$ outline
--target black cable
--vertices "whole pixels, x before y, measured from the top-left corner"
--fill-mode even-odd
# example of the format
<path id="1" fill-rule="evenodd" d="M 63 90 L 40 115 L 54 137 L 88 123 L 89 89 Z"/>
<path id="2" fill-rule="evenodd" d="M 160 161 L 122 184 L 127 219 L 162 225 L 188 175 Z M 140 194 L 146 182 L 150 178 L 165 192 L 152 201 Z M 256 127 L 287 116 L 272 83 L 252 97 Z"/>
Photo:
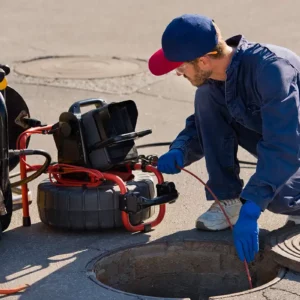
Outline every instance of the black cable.
<path id="1" fill-rule="evenodd" d="M 137 149 L 142 148 L 154 147 L 163 146 L 168 146 L 172 143 L 170 142 L 160 142 L 158 143 L 153 143 L 140 145 L 136 146 Z"/>
<path id="2" fill-rule="evenodd" d="M 42 166 L 42 167 L 38 169 L 35 173 L 24 179 L 13 183 L 11 183 L 11 187 L 22 186 L 20 185 L 26 184 L 40 176 L 40 175 L 46 171 L 49 166 L 51 162 L 51 155 L 46 152 L 42 150 L 39 150 L 23 149 L 21 150 L 9 150 L 9 157 L 19 156 L 26 155 L 24 156 L 31 155 L 41 155 L 45 157 L 46 158 L 45 162 Z"/>
<path id="3" fill-rule="evenodd" d="M 13 173 L 9 175 L 9 179 L 17 177 L 21 175 L 21 173 L 19 172 L 15 173 Z M 51 162 L 50 165 L 54 165 L 58 163 L 57 162 Z M 34 170 L 28 170 L 27 173 L 32 172 L 34 172 Z"/>
<path id="4" fill-rule="evenodd" d="M 154 143 L 144 144 L 136 146 L 137 149 L 144 148 L 152 147 L 167 146 L 171 145 L 171 142 L 157 142 L 159 143 Z M 239 163 L 244 164 L 253 165 L 257 165 L 257 163 L 253 162 L 245 161 L 241 160 L 238 160 Z"/>
<path id="5" fill-rule="evenodd" d="M 19 171 L 18 173 L 14 173 L 9 175 L 9 179 L 17 177 L 21 175 L 21 174 Z M 32 171 L 27 171 L 27 173 L 30 172 L 34 172 L 34 170 L 30 170 Z"/>
<path id="6" fill-rule="evenodd" d="M 244 164 L 253 165 L 257 165 L 257 163 L 256 162 L 252 162 L 240 160 L 239 161 L 238 159 L 239 163 Z"/>

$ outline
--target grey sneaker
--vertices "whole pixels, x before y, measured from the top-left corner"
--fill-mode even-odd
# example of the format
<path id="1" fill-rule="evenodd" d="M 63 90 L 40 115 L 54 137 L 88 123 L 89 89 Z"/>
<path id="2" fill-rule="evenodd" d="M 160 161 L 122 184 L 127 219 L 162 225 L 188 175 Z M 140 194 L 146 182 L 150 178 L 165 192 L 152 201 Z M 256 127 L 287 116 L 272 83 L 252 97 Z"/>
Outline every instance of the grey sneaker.
<path id="1" fill-rule="evenodd" d="M 218 203 L 214 202 L 210 208 L 196 220 L 196 228 L 200 230 L 218 231 L 226 229 L 230 227 L 225 216 Z M 232 225 L 235 225 L 238 219 L 240 210 L 242 206 L 241 200 L 237 199 L 230 199 L 228 200 L 220 200 L 221 204 L 225 211 Z"/>

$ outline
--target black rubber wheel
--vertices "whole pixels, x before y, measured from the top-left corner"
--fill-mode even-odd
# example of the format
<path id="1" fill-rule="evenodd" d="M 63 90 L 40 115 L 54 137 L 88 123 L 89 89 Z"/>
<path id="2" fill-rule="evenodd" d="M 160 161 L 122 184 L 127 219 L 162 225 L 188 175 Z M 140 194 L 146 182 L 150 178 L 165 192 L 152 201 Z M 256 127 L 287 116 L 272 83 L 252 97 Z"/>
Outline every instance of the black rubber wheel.
<path id="1" fill-rule="evenodd" d="M 0 221 L 2 229 L 2 231 L 6 230 L 9 226 L 11 221 L 13 204 L 12 203 L 12 194 L 10 186 L 7 190 L 6 195 L 4 195 L 4 203 L 6 207 L 7 213 L 6 215 L 2 216 L 0 216 Z"/>
<path id="2" fill-rule="evenodd" d="M 42 222 L 50 226 L 63 229 L 74 230 L 97 230 L 123 227 L 121 216 L 121 212 L 119 209 L 119 189 L 114 183 L 108 182 L 96 188 L 68 187 L 53 185 L 49 180 L 45 180 L 38 185 L 37 203 L 39 215 Z M 134 180 L 126 183 L 127 188 L 131 191 L 139 192 L 143 196 L 147 198 L 153 198 L 155 194 L 154 183 L 149 174 L 145 173 L 135 174 Z M 143 210 L 139 213 L 130 215 L 130 220 L 132 225 L 136 225 L 140 224 L 145 220 L 151 217 L 155 211 L 154 206 Z"/>

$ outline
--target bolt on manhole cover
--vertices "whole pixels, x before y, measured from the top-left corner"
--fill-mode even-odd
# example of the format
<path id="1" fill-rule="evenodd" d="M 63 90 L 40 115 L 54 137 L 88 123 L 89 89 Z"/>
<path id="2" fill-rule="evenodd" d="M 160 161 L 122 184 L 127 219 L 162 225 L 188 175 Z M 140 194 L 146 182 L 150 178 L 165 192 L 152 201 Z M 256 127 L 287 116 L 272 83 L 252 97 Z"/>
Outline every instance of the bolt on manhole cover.
<path id="1" fill-rule="evenodd" d="M 48 78 L 71 79 L 95 79 L 119 77 L 137 74 L 143 72 L 145 69 L 146 64 L 144 61 L 137 59 L 125 59 L 114 57 L 109 58 L 94 56 L 70 56 L 66 57 L 50 57 L 40 58 L 22 62 L 15 67 L 15 71 L 20 74 L 30 76 Z"/>
<path id="2" fill-rule="evenodd" d="M 290 227 L 285 227 L 275 231 L 270 234 L 266 243 L 268 248 L 273 254 L 276 262 L 285 267 L 297 272 L 300 272 L 300 225 L 296 226 Z"/>
<path id="3" fill-rule="evenodd" d="M 248 293 L 249 284 L 243 263 L 237 257 L 233 245 L 221 242 L 195 241 L 173 242 L 153 243 L 115 251 L 102 256 L 87 269 L 95 275 L 98 284 L 119 293 L 139 295 L 142 300 L 141 295 L 148 297 L 157 297 L 157 299 L 177 299 L 206 300 L 213 296 L 228 295 L 234 293 Z M 249 267 L 254 287 L 264 288 L 280 280 L 285 270 L 279 268 L 277 263 L 273 262 L 269 257 L 260 253 L 254 262 Z"/>

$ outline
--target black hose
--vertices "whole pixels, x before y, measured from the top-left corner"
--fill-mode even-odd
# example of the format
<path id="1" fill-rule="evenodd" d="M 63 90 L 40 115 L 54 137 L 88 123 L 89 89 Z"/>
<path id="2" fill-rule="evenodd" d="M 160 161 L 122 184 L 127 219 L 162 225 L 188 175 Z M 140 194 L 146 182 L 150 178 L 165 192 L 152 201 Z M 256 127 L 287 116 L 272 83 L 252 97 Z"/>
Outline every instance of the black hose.
<path id="1" fill-rule="evenodd" d="M 15 173 L 13 173 L 9 175 L 9 179 L 17 177 L 21 175 L 21 173 L 19 172 Z M 54 165 L 58 163 L 57 162 L 51 162 L 50 165 Z M 30 173 L 34 172 L 34 170 L 30 170 L 28 171 L 27 172 L 27 173 L 32 172 Z"/>
<path id="2" fill-rule="evenodd" d="M 16 178 L 14 177 L 18 177 L 22 174 L 19 172 L 15 173 L 9 175 L 9 179 Z M 34 170 L 30 170 L 32 171 L 27 171 L 27 173 L 32 172 L 34 172 Z"/>
<path id="3" fill-rule="evenodd" d="M 45 157 L 46 159 L 45 163 L 43 164 L 41 168 L 38 169 L 35 173 L 24 179 L 13 183 L 11 183 L 11 187 L 22 186 L 20 185 L 26 184 L 40 176 L 40 175 L 46 171 L 49 166 L 51 162 L 51 156 L 46 152 L 42 150 L 39 150 L 23 149 L 21 150 L 9 150 L 9 157 L 19 156 L 26 155 L 24 156 L 33 155 L 41 155 Z"/>
<path id="4" fill-rule="evenodd" d="M 137 149 L 142 148 L 154 147 L 163 146 L 168 146 L 172 143 L 170 142 L 160 142 L 158 143 L 153 143 L 140 145 L 136 146 Z"/>
<path id="5" fill-rule="evenodd" d="M 239 163 L 244 164 L 253 165 L 257 165 L 257 163 L 256 162 L 252 162 L 240 160 L 238 160 Z"/>
<path id="6" fill-rule="evenodd" d="M 157 142 L 159 143 L 154 143 L 144 144 L 136 146 L 137 149 L 144 148 L 152 147 L 167 146 L 171 145 L 171 142 Z M 253 162 L 245 161 L 241 160 L 237 161 L 242 164 L 255 165 L 257 165 L 257 163 Z"/>

